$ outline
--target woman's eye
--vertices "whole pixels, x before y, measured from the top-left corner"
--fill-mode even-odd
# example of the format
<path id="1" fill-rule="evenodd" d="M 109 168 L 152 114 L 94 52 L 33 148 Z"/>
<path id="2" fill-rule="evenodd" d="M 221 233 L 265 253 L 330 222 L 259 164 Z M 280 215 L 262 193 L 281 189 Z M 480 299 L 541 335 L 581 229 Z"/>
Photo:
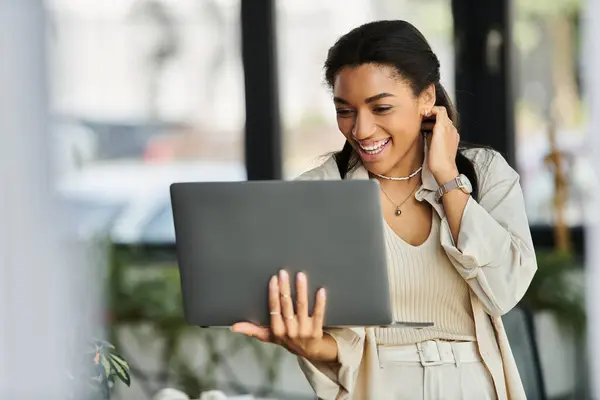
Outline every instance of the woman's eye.
<path id="1" fill-rule="evenodd" d="M 352 114 L 352 110 L 346 109 L 337 109 L 336 112 L 338 116 L 343 117 L 347 117 L 351 115 Z"/>
<path id="2" fill-rule="evenodd" d="M 389 106 L 378 106 L 380 107 L 376 107 L 372 110 L 376 113 L 380 113 L 379 114 L 385 113 L 391 110 L 393 108 Z"/>

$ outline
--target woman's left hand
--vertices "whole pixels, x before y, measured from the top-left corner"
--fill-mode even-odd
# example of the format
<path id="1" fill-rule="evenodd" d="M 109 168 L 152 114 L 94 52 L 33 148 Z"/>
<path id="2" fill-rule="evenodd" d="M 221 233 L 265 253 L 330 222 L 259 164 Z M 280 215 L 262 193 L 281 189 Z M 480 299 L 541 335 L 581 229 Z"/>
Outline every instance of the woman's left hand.
<path id="1" fill-rule="evenodd" d="M 429 145 L 428 162 L 428 167 L 433 174 L 438 184 L 442 185 L 458 176 L 458 170 L 455 161 L 459 143 L 460 135 L 450 119 L 448 115 L 445 107 L 435 106 L 425 117 L 435 119 L 435 121 L 424 121 L 424 125 L 429 124 L 432 131 L 428 138 Z"/>

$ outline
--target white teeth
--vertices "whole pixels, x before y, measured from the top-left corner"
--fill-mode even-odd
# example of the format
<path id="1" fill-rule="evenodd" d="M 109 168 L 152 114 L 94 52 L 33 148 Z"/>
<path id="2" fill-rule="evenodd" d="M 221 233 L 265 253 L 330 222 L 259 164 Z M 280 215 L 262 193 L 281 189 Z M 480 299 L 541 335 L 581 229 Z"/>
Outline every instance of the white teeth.
<path id="1" fill-rule="evenodd" d="M 386 139 L 386 140 L 379 142 L 374 145 L 368 146 L 359 145 L 364 151 L 370 154 L 374 154 L 378 152 L 383 149 L 383 148 L 390 140 L 390 138 Z"/>

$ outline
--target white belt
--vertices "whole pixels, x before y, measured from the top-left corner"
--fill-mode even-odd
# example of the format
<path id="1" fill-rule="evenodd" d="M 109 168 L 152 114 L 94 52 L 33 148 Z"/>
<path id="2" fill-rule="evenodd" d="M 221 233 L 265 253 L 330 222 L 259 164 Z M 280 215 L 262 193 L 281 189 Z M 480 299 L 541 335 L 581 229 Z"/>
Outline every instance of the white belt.
<path id="1" fill-rule="evenodd" d="M 447 364 L 455 364 L 481 362 L 481 357 L 475 342 L 454 342 L 431 340 L 420 342 L 420 343 L 408 345 L 388 346 L 378 346 L 378 351 L 380 364 L 404 362 L 417 362 L 424 366 L 431 366 Z"/>

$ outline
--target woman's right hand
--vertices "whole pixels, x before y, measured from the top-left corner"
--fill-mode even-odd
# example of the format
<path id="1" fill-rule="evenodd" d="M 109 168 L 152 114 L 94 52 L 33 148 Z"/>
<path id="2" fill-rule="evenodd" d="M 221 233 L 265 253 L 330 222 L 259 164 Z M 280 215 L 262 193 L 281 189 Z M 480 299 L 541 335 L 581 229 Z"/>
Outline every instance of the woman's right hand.
<path id="1" fill-rule="evenodd" d="M 237 323 L 232 326 L 232 331 L 256 338 L 260 341 L 279 344 L 295 354 L 313 361 L 333 362 L 337 360 L 337 343 L 331 336 L 323 332 L 323 325 L 326 301 L 326 292 L 322 287 L 317 293 L 313 313 L 309 316 L 308 304 L 307 276 L 303 273 L 299 273 L 296 278 L 296 312 L 294 312 L 294 306 L 291 294 L 290 277 L 286 271 L 282 270 L 279 274 L 272 277 L 269 283 L 269 305 L 271 318 L 269 327 L 263 327 L 247 322 Z"/>

